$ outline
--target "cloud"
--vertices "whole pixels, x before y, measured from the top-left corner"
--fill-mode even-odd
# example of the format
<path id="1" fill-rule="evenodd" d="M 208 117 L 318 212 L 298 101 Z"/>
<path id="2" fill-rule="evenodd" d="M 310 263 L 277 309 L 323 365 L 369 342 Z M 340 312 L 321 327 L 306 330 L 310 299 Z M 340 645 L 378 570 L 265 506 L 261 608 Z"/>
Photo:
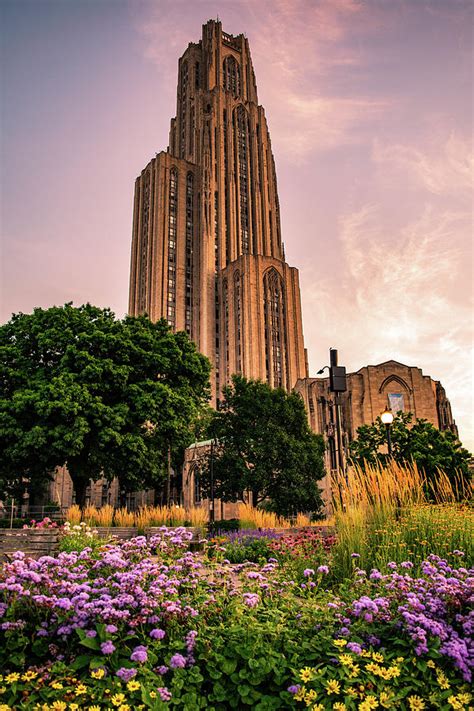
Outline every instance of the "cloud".
<path id="1" fill-rule="evenodd" d="M 357 0 L 242 0 L 235 3 L 224 2 L 219 9 L 224 30 L 233 33 L 248 33 L 258 84 L 262 90 L 260 98 L 271 118 L 272 139 L 277 149 L 291 162 L 300 163 L 311 158 L 312 153 L 360 141 L 357 127 L 366 126 L 390 104 L 382 97 L 372 99 L 355 90 L 349 92 L 335 89 L 332 75 L 342 69 L 345 74 L 365 64 L 366 58 L 360 44 L 349 42 L 355 31 L 369 32 L 377 26 L 377 14 Z M 190 40 L 197 42 L 200 38 L 200 24 L 217 15 L 214 3 L 204 0 L 196 4 L 191 13 L 185 11 L 189 3 L 162 0 L 157 4 L 132 6 L 135 27 L 142 38 L 144 55 L 155 64 L 169 90 L 176 82 L 177 62 Z"/>
<path id="2" fill-rule="evenodd" d="M 315 351 L 323 343 L 333 344 L 336 340 L 343 360 L 350 354 L 353 368 L 394 358 L 408 365 L 422 366 L 425 373 L 442 380 L 452 401 L 455 414 L 462 423 L 471 423 L 472 415 L 469 387 L 469 369 L 472 362 L 472 305 L 468 300 L 458 303 L 454 295 L 463 258 L 462 251 L 449 245 L 456 243 L 458 231 L 463 228 L 463 217 L 455 213 L 437 213 L 427 206 L 418 220 L 409 224 L 397 234 L 391 233 L 384 224 L 380 211 L 374 205 L 366 205 L 340 219 L 340 231 L 343 261 L 336 280 L 332 275 L 325 280 L 311 268 L 303 269 L 301 277 L 305 314 L 311 313 L 312 321 L 319 326 L 311 335 L 307 345 Z M 473 432 L 465 427 L 461 434 L 472 443 Z"/>
<path id="3" fill-rule="evenodd" d="M 389 167 L 395 170 L 398 176 L 401 174 L 414 180 L 418 185 L 434 195 L 454 196 L 461 199 L 471 198 L 474 172 L 474 157 L 471 140 L 466 140 L 452 132 L 443 145 L 439 140 L 436 146 L 432 148 L 432 153 L 424 152 L 417 147 L 397 144 L 393 145 L 384 145 L 379 141 L 374 141 L 372 153 L 373 161 L 385 170 Z"/>

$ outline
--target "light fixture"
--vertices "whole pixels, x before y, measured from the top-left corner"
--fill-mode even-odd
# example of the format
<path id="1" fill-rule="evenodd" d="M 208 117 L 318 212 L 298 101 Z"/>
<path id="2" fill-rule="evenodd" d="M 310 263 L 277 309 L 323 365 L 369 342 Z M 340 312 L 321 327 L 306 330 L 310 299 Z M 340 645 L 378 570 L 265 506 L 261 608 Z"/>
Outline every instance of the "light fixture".
<path id="1" fill-rule="evenodd" d="M 381 415 L 381 419 L 384 424 L 386 425 L 390 425 L 393 423 L 394 417 L 392 411 L 387 408 Z"/>

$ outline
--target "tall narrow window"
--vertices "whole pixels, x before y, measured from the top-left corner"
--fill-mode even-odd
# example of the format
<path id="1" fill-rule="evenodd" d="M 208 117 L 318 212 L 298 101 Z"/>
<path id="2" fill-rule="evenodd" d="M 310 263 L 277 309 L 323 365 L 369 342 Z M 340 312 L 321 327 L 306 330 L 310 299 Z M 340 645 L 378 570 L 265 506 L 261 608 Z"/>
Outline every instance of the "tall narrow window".
<path id="1" fill-rule="evenodd" d="M 194 221 L 194 176 L 190 171 L 187 175 L 186 188 L 186 249 L 185 280 L 185 329 L 188 335 L 190 335 L 192 326 L 193 276 L 193 243 Z"/>
<path id="2" fill-rule="evenodd" d="M 264 309 L 265 331 L 265 347 L 266 359 L 267 381 L 275 387 L 283 387 L 287 371 L 287 364 L 285 328 L 285 300 L 283 280 L 275 269 L 271 269 L 264 274 Z"/>
<path id="3" fill-rule="evenodd" d="M 247 113 L 244 107 L 241 105 L 236 108 L 234 122 L 235 140 L 234 145 L 236 146 L 238 173 L 239 178 L 238 183 L 238 203 L 240 207 L 239 213 L 240 235 L 240 254 L 247 254 L 249 251 L 249 187 L 248 164 L 248 118 Z"/>
<path id="4" fill-rule="evenodd" d="M 235 328 L 235 346 L 236 368 L 237 373 L 242 373 L 242 296 L 241 279 L 238 270 L 234 275 L 234 308 L 235 316 L 234 314 Z"/>
<path id="5" fill-rule="evenodd" d="M 188 64 L 185 60 L 181 67 L 180 99 L 180 157 L 185 158 L 186 142 L 186 115 L 187 107 L 188 85 Z"/>
<path id="6" fill-rule="evenodd" d="M 224 60 L 223 65 L 223 88 L 231 92 L 236 97 L 240 96 L 241 90 L 241 86 L 240 67 L 236 60 L 232 55 L 228 55 Z"/>
<path id="7" fill-rule="evenodd" d="M 148 239 L 149 225 L 150 203 L 150 173 L 148 170 L 143 178 L 142 193 L 142 216 L 140 241 L 141 241 L 139 253 L 140 257 L 139 284 L 139 288 L 138 309 L 139 313 L 143 313 L 147 311 L 148 275 Z"/>
<path id="8" fill-rule="evenodd" d="M 230 260 L 230 215 L 229 192 L 229 182 L 228 171 L 229 167 L 228 162 L 228 135 L 227 112 L 224 108 L 223 113 L 223 132 L 224 154 L 224 192 L 225 214 L 225 264 L 227 265 Z"/>
<path id="9" fill-rule="evenodd" d="M 168 228 L 168 282 L 167 305 L 167 318 L 169 325 L 174 329 L 176 325 L 176 252 L 178 201 L 178 174 L 176 168 L 170 169 L 169 192 L 169 205 Z"/>
<path id="10" fill-rule="evenodd" d="M 220 313 L 218 272 L 219 266 L 219 232 L 218 209 L 218 193 L 217 190 L 214 194 L 214 284 L 215 318 L 215 367 L 216 389 L 217 394 L 219 394 L 220 364 Z"/>
<path id="11" fill-rule="evenodd" d="M 222 285 L 223 318 L 223 326 L 224 352 L 224 374 L 225 380 L 227 383 L 229 376 L 229 314 L 228 291 L 228 286 L 227 279 L 224 279 Z"/>

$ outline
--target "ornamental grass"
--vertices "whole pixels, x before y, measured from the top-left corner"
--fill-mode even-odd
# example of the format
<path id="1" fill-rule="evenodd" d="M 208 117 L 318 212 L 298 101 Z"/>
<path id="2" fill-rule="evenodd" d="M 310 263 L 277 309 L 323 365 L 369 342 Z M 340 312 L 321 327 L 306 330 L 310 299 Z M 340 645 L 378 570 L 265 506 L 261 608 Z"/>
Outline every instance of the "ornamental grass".
<path id="1" fill-rule="evenodd" d="M 76 525 L 80 524 L 82 518 L 82 514 L 81 509 L 78 505 L 74 504 L 70 506 L 66 513 L 66 520 L 72 525 Z"/>
<path id="2" fill-rule="evenodd" d="M 355 565 L 367 571 L 385 565 L 391 561 L 399 563 L 408 559 L 414 563 L 418 571 L 421 563 L 429 553 L 445 557 L 457 550 L 464 551 L 467 563 L 472 563 L 474 555 L 474 513 L 468 504 L 456 503 L 461 498 L 467 499 L 471 489 L 469 484 L 457 479 L 453 482 L 441 471 L 428 487 L 424 475 L 417 469 L 416 464 L 402 466 L 394 462 L 387 466 L 367 466 L 365 470 L 358 468 L 350 469 L 346 476 L 336 475 L 333 479 L 333 502 L 337 531 L 337 542 L 333 549 L 334 574 L 340 581 L 349 576 Z M 430 503 L 427 498 L 429 490 L 436 492 L 435 503 Z"/>
<path id="3" fill-rule="evenodd" d="M 238 507 L 238 516 L 240 523 L 240 527 L 243 529 L 249 529 L 260 528 L 264 529 L 279 528 L 291 528 L 291 522 L 284 518 L 276 515 L 275 513 L 262 510 L 241 502 Z"/>
<path id="4" fill-rule="evenodd" d="M 115 510 L 113 524 L 118 527 L 135 527 L 135 513 L 128 510 L 124 507 Z"/>

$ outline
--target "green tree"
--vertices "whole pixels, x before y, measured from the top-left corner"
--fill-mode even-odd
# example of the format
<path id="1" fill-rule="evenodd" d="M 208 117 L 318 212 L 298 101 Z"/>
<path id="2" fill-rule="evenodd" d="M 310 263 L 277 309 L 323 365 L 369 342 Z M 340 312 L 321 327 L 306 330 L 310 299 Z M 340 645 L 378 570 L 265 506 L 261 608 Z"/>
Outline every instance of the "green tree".
<path id="1" fill-rule="evenodd" d="M 196 349 L 185 333 L 173 334 L 164 319 L 154 324 L 146 317 L 117 319 L 109 309 L 101 309 L 88 304 L 77 308 L 68 303 L 63 307 L 35 309 L 33 314 L 17 314 L 0 329 L 0 484 L 2 493 L 15 491 L 28 479 L 32 492 L 43 486 L 57 466 L 66 464 L 74 484 L 77 503 L 84 503 L 85 491 L 90 479 L 118 477 L 122 488 L 129 491 L 145 486 L 159 486 L 164 478 L 169 447 L 173 455 L 190 442 L 192 421 L 208 397 L 210 364 Z"/>
<path id="2" fill-rule="evenodd" d="M 468 465 L 471 454 L 461 446 L 455 435 L 449 431 L 440 431 L 429 422 L 423 419 L 417 419 L 413 422 L 414 417 L 412 413 L 405 413 L 399 412 L 395 418 L 391 427 L 392 456 L 398 463 L 414 461 L 428 478 L 433 478 L 438 470 L 442 470 L 453 482 L 457 475 L 468 476 L 469 472 Z M 386 427 L 379 418 L 371 425 L 363 425 L 357 429 L 357 438 L 350 444 L 350 459 L 354 463 L 364 467 L 364 462 L 372 464 L 378 462 L 385 464 L 389 458 L 386 450 L 387 438 Z"/>
<path id="3" fill-rule="evenodd" d="M 322 504 L 318 482 L 325 474 L 323 461 L 324 443 L 321 436 L 313 434 L 309 428 L 303 400 L 296 392 L 290 394 L 281 389 L 273 389 L 262 381 L 248 380 L 239 376 L 233 376 L 231 385 L 223 389 L 224 398 L 210 425 L 209 434 L 215 441 L 212 464 L 215 496 L 226 501 L 235 501 L 243 498 L 244 492 L 251 491 L 254 505 L 267 504 L 280 515 L 290 515 L 300 511 L 311 511 L 318 512 Z M 211 462 L 209 453 L 202 477 L 204 492 L 210 493 Z"/>

